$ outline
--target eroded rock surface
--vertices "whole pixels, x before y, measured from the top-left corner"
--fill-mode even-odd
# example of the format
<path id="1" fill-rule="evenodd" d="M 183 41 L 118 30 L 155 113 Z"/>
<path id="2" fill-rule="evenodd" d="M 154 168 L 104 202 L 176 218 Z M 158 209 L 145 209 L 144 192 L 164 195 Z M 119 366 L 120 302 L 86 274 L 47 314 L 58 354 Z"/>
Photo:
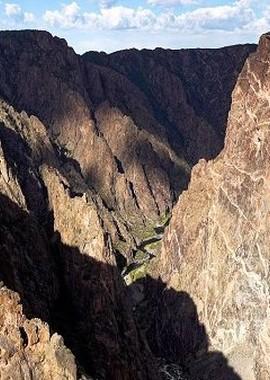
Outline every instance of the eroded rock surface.
<path id="1" fill-rule="evenodd" d="M 0 294 L 0 376 L 2 380 L 14 379 L 15 380 L 24 380 L 28 379 L 39 380 L 73 380 L 77 379 L 77 370 L 74 356 L 64 345 L 62 337 L 55 333 L 51 336 L 48 325 L 37 319 L 27 319 L 23 313 L 18 294 L 1 285 Z"/>
<path id="2" fill-rule="evenodd" d="M 77 168 L 76 162 L 64 159 L 49 137 L 43 124 L 35 117 L 28 117 L 25 112 L 19 114 L 5 102 L 0 101 L 0 137 L 1 141 L 0 162 L 0 244 L 1 248 L 0 261 L 0 280 L 11 289 L 19 292 L 26 317 L 38 317 L 42 320 L 48 322 L 51 328 L 64 336 L 65 342 L 75 355 L 80 368 L 88 374 L 100 379 L 148 379 L 159 377 L 151 354 L 135 325 L 123 281 L 117 269 L 115 256 L 112 249 L 111 236 L 108 229 L 112 219 L 99 196 L 88 187 Z M 33 375 L 34 379 L 66 378 L 71 380 L 73 373 L 66 373 L 53 367 L 44 369 L 53 357 L 53 346 L 60 344 L 55 355 L 61 355 L 61 345 L 56 335 L 47 338 L 48 347 L 39 353 L 45 357 L 44 362 Z M 28 377 L 27 373 L 32 369 L 32 357 L 27 357 L 21 365 L 26 366 L 24 377 L 14 372 L 14 380 Z M 3 298 L 2 306 L 3 318 L 5 310 L 5 302 Z M 11 365 L 10 371 L 15 371 L 16 363 Z M 1 365 L 5 366 L 5 358 L 1 357 Z M 7 319 L 12 318 L 7 313 Z M 35 345 L 32 350 L 38 350 Z"/>
<path id="3" fill-rule="evenodd" d="M 146 276 L 153 263 L 130 274 L 132 291 L 128 293 L 119 271 L 134 264 L 134 256 L 147 255 L 154 256 L 177 196 L 187 185 L 191 168 L 200 157 L 213 158 L 222 146 L 226 118 L 230 103 L 230 92 L 246 57 L 255 49 L 255 45 L 239 46 L 217 50 L 181 51 L 131 51 L 109 56 L 91 53 L 80 58 L 64 41 L 44 32 L 0 32 L 0 94 L 5 100 L 0 102 L 0 279 L 10 289 L 20 294 L 24 316 L 16 295 L 5 289 L 3 303 L 14 299 L 14 314 L 23 318 L 11 328 L 17 338 L 22 323 L 37 324 L 47 337 L 39 353 L 45 357 L 33 377 L 73 376 L 75 370 L 73 357 L 56 335 L 50 336 L 44 322 L 64 337 L 65 344 L 75 354 L 78 366 L 78 377 L 117 380 L 143 380 L 176 377 L 228 380 L 240 380 L 221 353 L 210 354 L 207 332 L 211 327 L 211 346 L 229 356 L 232 364 L 242 362 L 251 377 L 255 367 L 260 380 L 266 380 L 267 368 L 263 362 L 262 350 L 269 345 L 262 330 L 266 328 L 266 308 L 258 309 L 254 322 L 238 325 L 234 312 L 246 296 L 241 320 L 249 321 L 260 296 L 266 305 L 267 282 L 262 286 L 259 280 L 267 267 L 264 240 L 267 236 L 266 214 L 262 211 L 267 198 L 267 145 L 264 140 L 268 129 L 255 129 L 267 120 L 268 87 L 263 79 L 267 74 L 267 36 L 262 41 L 258 53 L 249 60 L 238 83 L 229 125 L 226 148 L 214 163 L 201 162 L 194 172 L 189 192 L 182 196 L 166 235 L 160 262 L 153 261 L 154 275 L 162 275 L 160 280 Z M 233 244 L 243 240 L 249 247 L 231 258 L 227 253 L 229 248 L 238 252 Z M 26 336 L 24 332 L 17 342 L 19 355 L 28 353 Z M 59 353 L 69 357 L 68 373 L 54 359 Z M 22 363 L 26 372 L 33 367 L 30 353 Z M 258 245 L 258 259 L 249 259 L 249 252 Z M 257 339 L 258 350 L 251 355 L 250 341 Z M 205 352 L 209 364 L 219 361 L 219 368 L 204 364 Z M 257 235 L 247 228 L 254 224 L 259 231 Z M 236 342 L 240 336 L 242 350 L 236 350 Z M 141 292 L 141 286 L 145 286 L 148 303 Z M 247 203 L 243 206 L 241 193 L 246 194 Z M 236 288 L 244 294 L 235 298 Z M 162 366 L 158 366 L 155 356 L 161 358 Z M 246 134 L 238 126 L 246 125 Z M 5 359 L 0 359 L 0 365 L 6 366 Z M 257 269 L 249 273 L 254 262 Z M 228 268 L 223 278 L 219 273 Z M 253 60 L 260 62 L 254 69 Z M 232 182 L 236 171 L 239 177 Z M 265 227 L 265 236 L 259 232 Z M 222 302 L 220 294 L 227 295 Z M 138 318 L 144 315 L 143 324 Z M 254 135 L 249 131 L 254 125 Z M 165 288 L 168 282 L 172 290 Z M 131 292 L 136 301 L 130 299 Z"/>
<path id="4" fill-rule="evenodd" d="M 197 308 L 199 319 L 206 329 L 211 350 L 216 350 L 225 354 L 236 373 L 234 377 L 213 377 L 213 373 L 208 372 L 211 365 L 206 368 L 204 360 L 205 349 L 199 344 L 202 340 L 201 331 L 184 337 L 190 345 L 193 338 L 198 347 L 193 352 L 188 364 L 192 370 L 192 366 L 198 369 L 199 379 L 226 378 L 249 380 L 265 380 L 270 378 L 270 365 L 269 358 L 270 348 L 269 301 L 270 297 L 269 278 L 269 191 L 270 182 L 269 161 L 270 79 L 270 34 L 261 37 L 257 52 L 248 59 L 237 82 L 233 95 L 224 150 L 214 161 L 207 162 L 203 160 L 193 169 L 191 181 L 188 190 L 182 194 L 178 203 L 174 210 L 172 219 L 164 239 L 162 252 L 156 273 L 173 289 L 184 292 L 190 296 Z M 175 340 L 175 352 L 181 353 L 183 330 L 185 321 L 191 321 L 189 309 L 181 308 L 182 318 L 174 319 L 173 314 L 168 312 L 173 325 L 164 336 L 164 343 L 170 340 Z M 167 308 L 173 312 L 173 304 Z"/>
<path id="5" fill-rule="evenodd" d="M 129 107 L 128 111 L 137 124 L 145 129 L 150 128 L 150 123 L 140 119 L 143 115 L 134 108 L 135 104 L 128 99 L 124 104 L 119 92 L 112 93 L 113 85 L 105 79 L 105 71 L 108 67 L 127 78 L 139 91 L 140 99 L 144 101 L 144 109 L 156 119 L 153 132 L 158 135 L 166 135 L 171 146 L 178 154 L 182 153 L 190 165 L 194 164 L 201 158 L 213 158 L 219 153 L 223 146 L 226 123 L 231 101 L 231 94 L 236 80 L 246 58 L 255 49 L 255 45 L 225 47 L 221 49 L 197 49 L 167 50 L 159 48 L 152 50 L 144 49 L 140 51 L 133 49 L 116 52 L 108 55 L 104 53 L 91 52 L 84 54 L 84 59 L 103 67 L 101 74 L 103 81 L 103 97 L 107 96 L 122 109 Z"/>
<path id="6" fill-rule="evenodd" d="M 111 232 L 114 248 L 131 262 L 133 252 L 145 237 L 145 230 L 151 230 L 171 209 L 179 193 L 187 186 L 191 166 L 201 157 L 214 157 L 222 147 L 226 119 L 230 104 L 230 95 L 239 72 L 248 54 L 255 49 L 255 45 L 238 46 L 219 50 L 179 51 L 126 51 L 108 56 L 88 54 L 80 57 L 62 40 L 44 32 L 23 31 L 0 33 L 1 56 L 0 61 L 0 95 L 19 110 L 24 110 L 39 117 L 63 155 L 77 161 L 80 170 L 88 185 L 96 190 L 113 218 L 117 231 Z"/>

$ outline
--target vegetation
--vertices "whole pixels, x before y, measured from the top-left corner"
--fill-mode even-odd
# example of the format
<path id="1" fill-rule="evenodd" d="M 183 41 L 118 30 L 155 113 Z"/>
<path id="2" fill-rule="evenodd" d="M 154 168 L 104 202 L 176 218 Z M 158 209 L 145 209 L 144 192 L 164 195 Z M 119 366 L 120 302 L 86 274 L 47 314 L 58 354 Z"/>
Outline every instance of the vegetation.
<path id="1" fill-rule="evenodd" d="M 129 285 L 135 282 L 140 279 L 145 277 L 147 274 L 148 263 L 146 262 L 134 269 L 127 274 L 124 279 L 128 286 Z"/>

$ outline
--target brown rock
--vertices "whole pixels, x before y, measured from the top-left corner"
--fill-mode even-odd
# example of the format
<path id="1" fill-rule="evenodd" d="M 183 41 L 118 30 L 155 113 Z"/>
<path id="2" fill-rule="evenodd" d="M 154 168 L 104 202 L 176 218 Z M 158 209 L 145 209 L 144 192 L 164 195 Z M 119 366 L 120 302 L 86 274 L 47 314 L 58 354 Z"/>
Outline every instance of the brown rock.
<path id="1" fill-rule="evenodd" d="M 215 160 L 207 163 L 203 160 L 194 168 L 188 191 L 184 192 L 173 212 L 173 216 L 165 237 L 157 273 L 168 286 L 188 294 L 195 303 L 200 321 L 204 324 L 210 340 L 210 348 L 224 353 L 241 378 L 247 380 L 267 380 L 270 376 L 269 356 L 270 350 L 269 299 L 269 150 L 270 82 L 268 76 L 270 68 L 270 35 L 264 35 L 261 39 L 257 52 L 248 59 L 237 82 L 233 95 L 224 150 Z M 199 379 L 217 379 L 205 370 L 202 353 L 196 352 L 189 364 L 190 368 L 197 365 Z M 174 322 L 174 331 L 181 331 L 181 319 Z M 174 339 L 180 345 L 180 335 L 176 334 L 168 338 Z M 188 314 L 183 310 L 183 322 Z M 201 361 L 198 367 L 198 356 Z"/>
<path id="2" fill-rule="evenodd" d="M 73 380 L 77 379 L 77 370 L 74 357 L 70 351 L 64 345 L 63 340 L 59 335 L 55 334 L 51 335 L 47 324 L 38 319 L 27 319 L 23 313 L 18 294 L 13 292 L 2 286 L 0 290 L 0 376 L 2 380 L 9 380 L 7 379 L 20 380 L 30 379 L 37 380 L 64 380 Z"/>
<path id="3" fill-rule="evenodd" d="M 134 102 L 130 99 L 132 91 L 127 94 L 129 108 L 129 112 L 138 125 L 158 136 L 167 136 L 170 145 L 178 155 L 182 153 L 190 165 L 194 164 L 201 158 L 211 158 L 216 156 L 223 147 L 227 116 L 231 102 L 231 93 L 238 75 L 247 56 L 255 50 L 255 45 L 239 45 L 220 49 L 197 49 L 167 50 L 159 48 L 152 50 L 144 49 L 140 51 L 132 49 L 117 52 L 107 55 L 103 53 L 89 52 L 82 57 L 86 60 L 97 64 L 104 69 L 101 73 L 104 91 L 111 100 L 122 107 L 121 91 L 112 91 L 115 85 L 113 80 L 108 81 L 105 70 L 109 67 L 126 77 L 139 90 L 137 97 L 144 106 L 136 109 Z M 142 114 L 143 109 L 153 116 L 159 124 L 153 125 Z M 122 80 L 119 87 L 126 88 Z"/>
<path id="4" fill-rule="evenodd" d="M 98 195 L 87 186 L 72 160 L 63 160 L 57 149 L 48 136 L 46 129 L 36 117 L 28 118 L 25 112 L 20 114 L 1 100 L 0 105 L 1 170 L 0 175 L 0 278 L 7 286 L 20 294 L 27 318 L 39 317 L 50 324 L 51 329 L 64 336 L 66 345 L 71 348 L 79 364 L 85 368 L 86 372 L 101 379 L 151 379 L 158 376 L 152 357 L 135 325 L 123 282 L 117 269 L 110 236 L 113 226 L 113 221 Z M 58 360 L 62 363 L 66 360 L 58 346 L 62 345 L 54 335 L 44 353 L 45 359 L 49 363 Z M 26 325 L 27 340 L 35 345 L 37 340 L 46 339 L 45 329 L 37 337 L 33 328 Z M 43 375 L 49 379 L 55 373 L 55 378 L 63 376 L 61 370 L 51 368 L 52 375 Z M 20 368 L 15 362 L 14 366 L 19 372 Z M 35 378 L 43 378 L 38 373 Z"/>
<path id="5" fill-rule="evenodd" d="M 121 52 L 111 56 L 90 54 L 80 57 L 61 40 L 43 32 L 24 31 L 0 33 L 0 95 L 17 109 L 36 115 L 29 118 L 25 112 L 18 113 L 4 101 L 0 101 L 0 223 L 0 278 L 10 288 L 20 294 L 26 317 L 22 339 L 35 348 L 41 342 L 46 368 L 45 376 L 68 376 L 62 369 L 71 362 L 59 337 L 50 335 L 47 328 L 35 329 L 31 318 L 38 317 L 49 323 L 52 330 L 61 334 L 83 368 L 79 370 L 99 379 L 138 380 L 159 379 L 158 370 L 143 333 L 137 328 L 126 289 L 118 271 L 116 259 L 125 263 L 133 260 L 133 250 L 152 233 L 170 211 L 177 196 L 186 186 L 191 168 L 201 157 L 213 158 L 222 147 L 226 119 L 230 104 L 230 93 L 244 61 L 255 46 L 240 46 L 218 50 Z M 268 374 L 262 353 L 268 342 L 265 338 L 267 308 L 266 304 L 267 282 L 261 282 L 267 256 L 263 249 L 267 233 L 265 204 L 267 200 L 267 146 L 264 142 L 267 131 L 254 132 L 252 127 L 265 121 L 268 115 L 266 78 L 268 66 L 268 44 L 266 36 L 262 41 L 257 54 L 249 60 L 238 83 L 225 150 L 214 163 L 201 162 L 194 171 L 189 192 L 182 195 L 166 235 L 160 262 L 155 269 L 162 277 L 163 282 L 154 280 L 147 288 L 158 304 L 150 328 L 146 328 L 148 342 L 154 354 L 177 361 L 179 354 L 181 363 L 203 379 L 236 380 L 232 369 L 228 376 L 212 366 L 204 366 L 205 353 L 210 364 L 215 362 L 215 355 L 209 355 L 207 337 L 201 318 L 211 339 L 212 346 L 221 351 L 225 348 L 232 363 L 242 363 L 236 370 L 247 368 L 250 377 L 257 370 L 261 380 Z M 20 370 L 27 379 L 29 367 L 28 360 L 12 363 L 12 371 Z M 264 299 L 262 311 L 252 314 L 260 299 Z M 29 363 L 35 360 L 39 363 L 39 351 L 33 350 Z M 235 117 L 247 126 L 243 136 Z M 251 341 L 256 341 L 257 351 L 251 355 Z M 37 365 L 38 376 L 42 379 L 44 367 Z M 163 290 L 167 281 L 172 288 L 168 293 Z M 14 333 L 17 337 L 20 324 L 15 324 Z M 241 352 L 235 348 L 241 338 Z M 240 194 L 247 194 L 245 205 Z M 237 259 L 227 254 L 232 249 Z M 251 265 L 257 266 L 249 277 Z M 241 326 L 235 315 L 241 314 Z M 219 358 L 224 365 L 224 357 L 218 354 Z M 179 295 L 178 288 L 186 290 Z"/>
<path id="6" fill-rule="evenodd" d="M 3 53 L 0 60 L 0 94 L 19 110 L 24 110 L 40 118 L 64 156 L 76 160 L 87 183 L 98 192 L 114 219 L 118 233 L 112 232 L 113 246 L 131 261 L 132 251 L 145 237 L 143 231 L 152 227 L 164 219 L 164 215 L 170 210 L 177 196 L 187 185 L 191 166 L 201 157 L 213 157 L 220 151 L 223 141 L 225 123 L 230 104 L 230 95 L 237 76 L 248 54 L 255 49 L 254 45 L 239 46 L 217 50 L 179 51 L 124 51 L 109 56 L 88 54 L 80 57 L 61 39 L 52 37 L 49 33 L 35 31 L 0 32 L 0 48 Z"/>

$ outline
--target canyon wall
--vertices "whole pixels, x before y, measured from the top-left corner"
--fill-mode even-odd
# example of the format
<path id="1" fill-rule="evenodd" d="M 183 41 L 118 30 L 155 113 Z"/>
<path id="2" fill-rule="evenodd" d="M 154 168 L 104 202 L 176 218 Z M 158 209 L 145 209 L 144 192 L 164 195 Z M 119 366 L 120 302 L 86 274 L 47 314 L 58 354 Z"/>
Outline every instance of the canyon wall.
<path id="1" fill-rule="evenodd" d="M 267 177 L 268 57 L 269 41 L 267 36 L 262 38 L 258 52 L 249 59 L 242 72 L 235 90 L 224 151 L 212 162 L 201 161 L 194 169 L 188 191 L 182 194 L 165 235 L 161 254 L 145 266 L 139 266 L 140 274 L 132 272 L 128 288 L 120 275 L 138 263 L 133 261 L 137 253 L 145 253 L 145 244 L 155 244 L 160 239 L 178 195 L 187 187 L 192 166 L 201 158 L 214 158 L 222 148 L 227 116 L 231 103 L 230 95 L 245 60 L 255 49 L 255 44 L 213 50 L 143 51 L 130 50 L 109 55 L 90 52 L 80 58 L 64 41 L 45 32 L 24 31 L 20 32 L 0 32 L 0 225 L 0 296 L 2 304 L 0 311 L 0 373 L 20 379 L 29 372 L 34 379 L 61 378 L 89 378 L 127 380 L 169 379 L 165 373 L 170 366 L 180 379 L 184 372 L 192 379 L 238 380 L 238 376 L 231 366 L 246 380 L 265 380 L 269 374 L 263 353 L 268 350 L 267 329 Z M 153 249 L 149 258 L 153 258 L 160 250 Z M 149 302 L 141 296 L 142 285 Z M 18 367 L 18 359 L 23 357 L 22 368 Z M 256 342 L 256 350 L 252 348 L 251 342 Z"/>
<path id="2" fill-rule="evenodd" d="M 62 161 L 61 155 L 52 143 L 43 124 L 35 117 L 28 117 L 25 112 L 18 113 L 5 102 L 0 101 L 0 136 L 1 140 L 0 163 L 1 172 L 0 181 L 0 243 L 1 247 L 0 264 L 0 279 L 3 285 L 8 287 L 1 296 L 0 347 L 1 378 L 6 379 L 14 372 L 14 379 L 25 379 L 30 371 L 34 379 L 65 378 L 69 379 L 76 378 L 85 371 L 100 379 L 150 379 L 159 377 L 151 354 L 135 325 L 123 281 L 118 271 L 110 237 L 102 218 L 105 213 L 101 199 L 87 186 L 73 161 Z M 49 330 L 43 322 L 48 323 L 52 331 L 60 333 L 64 336 L 65 342 L 75 355 L 79 367 L 77 372 L 73 356 L 65 348 L 60 338 L 54 335 L 50 338 Z M 22 306 L 19 306 L 18 297 L 7 289 L 19 292 Z M 21 376 L 18 361 L 25 355 L 24 361 L 19 362 L 22 368 Z M 59 355 L 59 370 L 56 362 Z M 55 367 L 50 369 L 50 360 Z M 45 361 L 41 363 L 43 354 Z M 32 320 L 38 317 L 40 321 Z M 22 329 L 21 339 L 19 333 Z"/>
<path id="3" fill-rule="evenodd" d="M 22 380 L 26 379 L 69 380 L 73 380 L 77 379 L 77 370 L 74 357 L 68 349 L 64 346 L 62 338 L 57 334 L 50 335 L 49 327 L 39 319 L 34 319 L 28 320 L 23 313 L 18 294 L 11 291 L 1 284 L 0 295 L 0 375 L 3 380 L 11 379 Z"/>
<path id="4" fill-rule="evenodd" d="M 270 34 L 262 36 L 256 53 L 249 57 L 240 75 L 233 93 L 224 150 L 214 161 L 201 160 L 192 171 L 191 182 L 187 190 L 181 195 L 164 238 L 161 256 L 153 271 L 171 288 L 186 293 L 193 300 L 199 319 L 208 336 L 211 351 L 220 351 L 229 359 L 229 363 L 243 380 L 265 380 L 270 378 L 270 365 L 269 284 L 269 199 L 270 182 L 269 161 L 270 79 Z M 175 343 L 175 352 L 179 355 L 183 349 L 183 337 L 191 348 L 188 366 L 192 374 L 192 366 L 197 368 L 200 379 L 218 379 L 240 378 L 221 375 L 217 376 L 217 372 L 204 362 L 209 359 L 203 344 L 201 328 L 187 336 L 183 332 L 192 318 L 191 308 L 182 307 L 178 320 L 171 317 L 171 325 L 164 339 L 165 344 L 171 338 Z"/>
<path id="5" fill-rule="evenodd" d="M 230 103 L 230 96 L 237 77 L 247 56 L 255 49 L 255 45 L 246 45 L 214 50 L 152 51 L 126 51 L 107 56 L 90 53 L 80 57 L 61 39 L 52 36 L 46 31 L 0 32 L 0 95 L 18 110 L 23 110 L 38 117 L 45 125 L 53 142 L 62 153 L 63 159 L 74 159 L 87 184 L 99 194 L 113 221 L 109 227 L 115 250 L 132 262 L 133 252 L 142 241 L 153 233 L 153 226 L 163 223 L 181 191 L 187 186 L 192 165 L 202 157 L 214 157 L 223 146 L 225 125 Z"/>

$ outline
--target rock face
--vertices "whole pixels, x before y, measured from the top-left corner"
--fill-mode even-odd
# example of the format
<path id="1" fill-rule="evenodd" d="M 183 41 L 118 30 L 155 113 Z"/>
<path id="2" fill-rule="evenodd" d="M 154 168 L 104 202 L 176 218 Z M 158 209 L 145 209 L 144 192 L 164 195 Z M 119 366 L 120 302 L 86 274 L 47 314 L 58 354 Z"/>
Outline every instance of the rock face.
<path id="1" fill-rule="evenodd" d="M 111 239 L 106 227 L 110 222 L 110 217 L 101 200 L 86 184 L 77 169 L 77 164 L 70 160 L 63 161 L 61 154 L 51 141 L 43 124 L 35 117 L 29 118 L 25 112 L 19 114 L 5 102 L 0 101 L 0 137 L 1 141 L 0 164 L 1 171 L 0 180 L 0 280 L 11 289 L 20 294 L 23 307 L 27 318 L 37 317 L 49 323 L 51 328 L 64 336 L 65 342 L 72 350 L 78 362 L 89 374 L 101 379 L 146 379 L 159 378 L 151 355 L 135 326 L 123 282 L 119 274 L 112 248 Z M 0 366 L 3 370 L 1 376 L 11 376 L 9 371 L 21 370 L 16 361 L 25 353 L 25 360 L 22 364 L 25 377 L 36 361 L 37 366 L 31 375 L 33 379 L 65 378 L 70 379 L 74 377 L 75 368 L 72 361 L 63 369 L 65 358 L 65 348 L 57 336 L 49 337 L 48 328 L 41 322 L 28 321 L 32 330 L 36 329 L 37 339 L 34 335 L 28 350 L 22 350 L 20 340 L 16 341 L 18 332 L 24 325 L 26 319 L 21 313 L 17 298 L 7 290 L 3 295 L 1 315 L 7 319 L 2 322 L 0 316 L 0 325 L 5 335 L 6 323 L 11 323 L 11 337 L 4 337 L 0 342 L 1 353 Z M 10 302 L 16 304 L 5 317 L 5 304 Z M 13 326 L 10 321 L 12 312 L 18 323 Z M 42 345 L 38 346 L 39 327 L 44 337 L 40 337 Z M 13 349 L 9 340 L 19 353 L 12 359 Z M 14 379 L 26 378 L 14 371 Z M 39 350 L 46 360 L 40 365 Z M 5 354 L 6 344 L 10 349 L 7 354 L 7 364 Z M 60 363 L 57 368 L 58 355 Z"/>
<path id="2" fill-rule="evenodd" d="M 270 294 L 269 281 L 269 189 L 270 184 L 269 159 L 270 82 L 269 78 L 270 66 L 270 34 L 262 36 L 256 53 L 250 56 L 245 65 L 238 80 L 233 94 L 224 149 L 216 159 L 208 162 L 202 159 L 192 172 L 191 182 L 187 191 L 182 194 L 178 203 L 174 210 L 172 219 L 164 239 L 162 253 L 155 274 L 160 276 L 171 288 L 188 294 L 196 305 L 200 323 L 203 323 L 208 335 L 211 350 L 222 351 L 227 357 L 237 373 L 244 380 L 265 380 L 270 378 L 270 366 L 269 359 L 270 349 L 269 298 Z M 220 373 L 215 376 L 207 371 L 204 359 L 206 351 L 202 343 L 201 329 L 190 335 L 184 333 L 185 321 L 191 322 L 190 309 L 181 307 L 181 318 L 174 319 L 172 315 L 173 304 L 168 307 L 172 325 L 163 338 L 163 344 L 172 339 L 175 343 L 174 352 L 181 354 L 182 340 L 185 339 L 190 348 L 190 356 L 186 363 L 191 369 L 194 364 L 199 371 L 199 379 L 238 379 L 238 376 L 232 377 Z"/>
<path id="3" fill-rule="evenodd" d="M 70 380 L 75 380 L 77 377 L 77 371 L 74 358 L 71 352 L 64 346 L 62 338 L 56 334 L 51 336 L 47 325 L 42 322 L 38 319 L 27 319 L 23 313 L 18 294 L 11 291 L 4 287 L 0 288 L 0 369 L 1 379 L 6 380 L 10 379 L 23 380 L 27 379 Z"/>
<path id="4" fill-rule="evenodd" d="M 191 168 L 201 157 L 213 158 L 222 147 L 231 90 L 246 58 L 256 47 L 249 45 L 216 50 L 180 51 L 127 51 L 109 55 L 89 53 L 80 58 L 64 41 L 45 32 L 0 32 L 0 181 L 0 280 L 5 285 L 0 290 L 0 378 L 75 379 L 86 374 L 100 380 L 146 380 L 170 378 L 172 372 L 179 378 L 186 378 L 186 368 L 193 380 L 199 373 L 202 379 L 237 380 L 234 370 L 228 367 L 225 359 L 220 353 L 210 354 L 207 332 L 211 339 L 211 346 L 226 353 L 237 370 L 246 369 L 250 380 L 256 371 L 257 380 L 265 380 L 269 374 L 263 353 L 268 349 L 267 332 L 267 211 L 267 134 L 268 90 L 266 78 L 268 67 L 268 37 L 263 38 L 258 51 L 247 63 L 235 91 L 225 150 L 214 163 L 201 162 L 194 171 L 189 191 L 182 195 L 166 235 L 161 255 L 152 272 L 162 276 L 159 280 L 144 276 L 148 262 L 135 273 L 129 274 L 131 295 L 140 301 L 142 280 L 150 303 L 140 303 L 138 308 L 153 319 L 144 318 L 145 326 L 136 317 L 137 304 L 133 303 L 119 271 L 134 265 L 134 252 L 144 254 L 146 244 L 152 246 L 151 257 L 157 252 L 155 245 L 160 239 L 177 195 L 187 186 Z M 219 368 L 205 365 L 205 355 L 211 364 L 219 358 Z M 166 289 L 167 282 L 176 289 Z M 256 342 L 256 350 L 252 349 L 251 342 Z"/>
<path id="5" fill-rule="evenodd" d="M 104 68 L 101 75 L 104 80 L 104 93 L 103 97 L 107 97 L 118 106 L 131 114 L 133 119 L 144 129 L 150 126 L 145 121 L 140 119 L 140 114 L 128 98 L 126 108 L 120 93 L 111 94 L 111 85 L 105 78 L 105 68 L 109 67 L 129 80 L 144 96 L 144 107 L 162 127 L 160 132 L 155 125 L 156 134 L 160 135 L 165 133 L 171 146 L 178 154 L 182 153 L 189 165 L 193 165 L 201 158 L 209 159 L 215 157 L 223 147 L 226 122 L 231 102 L 231 94 L 236 80 L 245 60 L 249 54 L 255 50 L 255 45 L 246 45 L 244 46 L 236 46 L 219 49 L 196 49 L 166 50 L 159 48 L 152 50 L 144 49 L 140 51 L 133 49 L 118 52 L 107 55 L 103 53 L 89 52 L 83 56 L 84 60 L 95 63 Z"/>
<path id="6" fill-rule="evenodd" d="M 43 122 L 54 142 L 64 157 L 75 159 L 88 185 L 100 195 L 105 206 L 109 210 L 115 226 L 109 227 L 115 249 L 131 262 L 133 251 L 146 236 L 145 231 L 151 233 L 153 226 L 161 222 L 170 210 L 179 193 L 187 186 L 191 167 L 200 157 L 214 157 L 222 148 L 225 123 L 230 104 L 230 95 L 239 72 L 248 54 L 255 49 L 255 45 L 239 46 L 217 50 L 181 51 L 128 51 L 107 56 L 91 53 L 80 57 L 62 40 L 43 32 L 24 31 L 0 33 L 0 95 L 17 109 L 36 115 Z"/>

